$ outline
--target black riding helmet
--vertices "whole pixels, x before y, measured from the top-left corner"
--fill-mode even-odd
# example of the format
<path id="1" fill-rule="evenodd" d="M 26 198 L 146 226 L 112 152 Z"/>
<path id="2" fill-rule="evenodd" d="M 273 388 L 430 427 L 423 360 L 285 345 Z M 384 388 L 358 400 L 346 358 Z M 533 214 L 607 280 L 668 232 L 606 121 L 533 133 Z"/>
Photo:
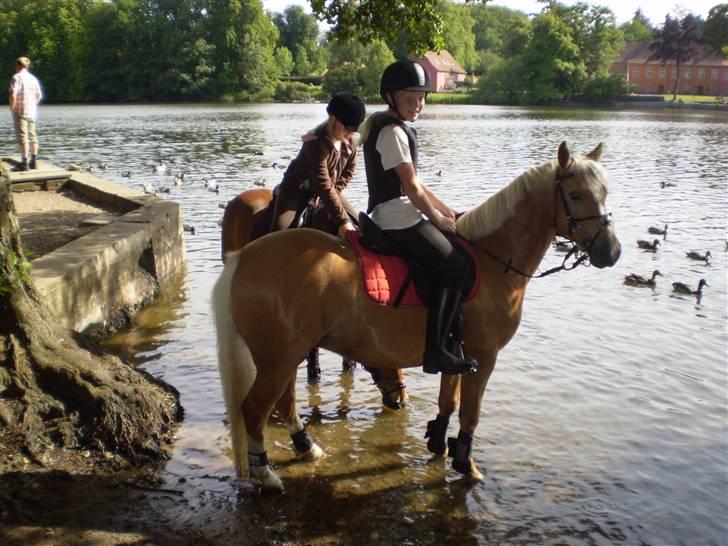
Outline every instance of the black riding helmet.
<path id="1" fill-rule="evenodd" d="M 356 132 L 364 119 L 366 114 L 365 105 L 359 97 L 349 92 L 339 92 L 332 97 L 327 107 L 327 113 L 334 116 L 337 119 L 348 129 Z"/>
<path id="2" fill-rule="evenodd" d="M 400 90 L 417 91 L 428 93 L 430 90 L 430 79 L 428 74 L 420 64 L 411 60 L 407 59 L 396 61 L 391 64 L 384 70 L 381 81 L 380 88 L 380 95 L 387 104 L 396 111 L 396 105 L 390 103 L 386 94 Z"/>

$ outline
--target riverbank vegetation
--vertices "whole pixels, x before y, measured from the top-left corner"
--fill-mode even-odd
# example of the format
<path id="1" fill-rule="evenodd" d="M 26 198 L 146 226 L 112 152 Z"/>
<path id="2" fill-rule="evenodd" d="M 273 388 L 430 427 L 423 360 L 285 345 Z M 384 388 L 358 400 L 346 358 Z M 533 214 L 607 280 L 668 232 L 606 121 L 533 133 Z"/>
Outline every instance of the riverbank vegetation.
<path id="1" fill-rule="evenodd" d="M 667 14 L 664 22 L 655 26 L 637 10 L 632 20 L 619 26 L 610 8 L 580 2 L 570 7 L 558 2 L 545 2 L 541 13 L 528 15 L 518 11 L 481 2 L 456 3 L 450 0 L 424 0 L 401 2 L 396 7 L 384 0 L 336 3 L 310 0 L 314 14 L 306 14 L 301 6 L 290 6 L 282 13 L 264 12 L 261 0 L 47 0 L 36 2 L 5 0 L 0 8 L 0 63 L 10 75 L 17 55 L 29 56 L 51 102 L 187 101 L 316 101 L 346 87 L 370 99 L 378 97 L 378 82 L 382 69 L 394 59 L 445 47 L 477 83 L 472 90 L 452 96 L 434 97 L 435 101 L 501 104 L 543 104 L 575 99 L 604 103 L 628 91 L 623 79 L 608 72 L 609 65 L 629 41 L 656 41 L 659 59 L 683 58 L 693 43 L 704 42 L 728 54 L 728 3 L 715 6 L 706 21 L 689 14 L 679 20 Z M 322 36 L 318 21 L 327 21 L 329 30 Z"/>

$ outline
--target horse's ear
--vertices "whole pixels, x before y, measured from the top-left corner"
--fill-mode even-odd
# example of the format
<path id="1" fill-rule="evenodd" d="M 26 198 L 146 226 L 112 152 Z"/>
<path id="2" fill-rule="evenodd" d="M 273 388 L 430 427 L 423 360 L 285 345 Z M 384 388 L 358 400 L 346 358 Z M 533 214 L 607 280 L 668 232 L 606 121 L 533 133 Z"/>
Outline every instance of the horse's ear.
<path id="1" fill-rule="evenodd" d="M 563 141 L 560 145 L 558 149 L 558 156 L 557 154 L 559 164 L 562 169 L 566 169 L 569 163 L 571 156 L 570 152 L 567 145 L 566 141 Z"/>
<path id="2" fill-rule="evenodd" d="M 603 143 L 599 143 L 590 153 L 586 155 L 587 158 L 592 160 L 595 161 L 599 161 L 600 158 L 603 150 Z"/>

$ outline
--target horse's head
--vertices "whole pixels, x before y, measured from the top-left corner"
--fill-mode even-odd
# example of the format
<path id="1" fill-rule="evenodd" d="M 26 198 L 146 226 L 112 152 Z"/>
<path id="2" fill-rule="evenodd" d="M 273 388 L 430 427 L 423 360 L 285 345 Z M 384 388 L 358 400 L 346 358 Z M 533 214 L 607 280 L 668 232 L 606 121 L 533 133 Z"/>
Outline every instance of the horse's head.
<path id="1" fill-rule="evenodd" d="M 621 246 L 616 236 L 611 217 L 606 208 L 605 202 L 607 194 L 607 172 L 599 162 L 602 150 L 601 142 L 592 152 L 583 157 L 572 156 L 564 140 L 558 150 L 558 163 L 556 177 L 555 223 L 557 234 L 574 242 L 578 248 L 587 253 L 592 264 L 600 268 L 614 265 L 620 256 Z"/>

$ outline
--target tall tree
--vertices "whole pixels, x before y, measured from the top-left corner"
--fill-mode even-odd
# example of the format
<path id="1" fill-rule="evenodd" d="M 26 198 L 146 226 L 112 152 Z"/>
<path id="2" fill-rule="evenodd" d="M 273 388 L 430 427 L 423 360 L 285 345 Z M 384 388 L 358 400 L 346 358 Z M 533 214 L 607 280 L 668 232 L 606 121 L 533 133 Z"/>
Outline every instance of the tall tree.
<path id="1" fill-rule="evenodd" d="M 286 48 L 291 52 L 294 62 L 292 73 L 296 75 L 305 76 L 312 73 L 321 72 L 324 68 L 319 42 L 319 30 L 316 18 L 312 15 L 306 14 L 301 6 L 292 5 L 287 7 L 282 14 L 275 14 L 272 19 L 279 31 L 277 46 Z"/>
<path id="2" fill-rule="evenodd" d="M 445 47 L 462 66 L 469 72 L 473 72 L 479 62 L 475 48 L 475 38 L 473 32 L 475 21 L 470 13 L 470 7 L 463 5 L 455 4 L 449 1 L 443 0 L 440 5 L 441 16 L 444 24 L 443 36 Z"/>
<path id="3" fill-rule="evenodd" d="M 645 16 L 639 8 L 635 11 L 633 18 L 629 21 L 619 26 L 623 33 L 625 42 L 650 42 L 653 37 L 654 30 L 651 25 L 649 20 Z"/>
<path id="4" fill-rule="evenodd" d="M 523 56 L 523 65 L 526 75 L 527 99 L 532 102 L 540 103 L 569 98 L 580 91 L 586 79 L 586 69 L 581 59 L 579 49 L 572 38 L 571 29 L 566 23 L 550 11 L 544 11 L 533 20 L 533 37 Z"/>
<path id="5" fill-rule="evenodd" d="M 652 52 L 651 59 L 658 59 L 662 63 L 675 62 L 672 85 L 673 101 L 676 100 L 681 64 L 694 56 L 701 41 L 702 20 L 691 14 L 686 15 L 681 21 L 672 17 L 668 14 L 662 27 L 655 32 L 655 40 L 649 45 Z"/>
<path id="6" fill-rule="evenodd" d="M 23 250 L 6 173 L 0 172 L 0 450 L 9 469 L 13 461 L 25 457 L 42 466 L 51 466 L 60 457 L 80 456 L 81 450 L 89 450 L 96 460 L 104 460 L 104 455 L 115 454 L 131 463 L 142 463 L 162 459 L 171 440 L 175 423 L 182 415 L 172 388 L 115 358 L 98 356 L 82 346 L 86 343 L 73 332 L 63 330 L 52 319 L 34 288 L 29 264 Z M 0 491 L 0 513 L 13 501 L 4 498 L 5 491 Z"/>
<path id="7" fill-rule="evenodd" d="M 724 56 L 728 57 L 728 3 L 724 3 L 713 6 L 710 10 L 703 28 L 703 38 L 706 44 L 718 51 L 722 51 Z"/>

